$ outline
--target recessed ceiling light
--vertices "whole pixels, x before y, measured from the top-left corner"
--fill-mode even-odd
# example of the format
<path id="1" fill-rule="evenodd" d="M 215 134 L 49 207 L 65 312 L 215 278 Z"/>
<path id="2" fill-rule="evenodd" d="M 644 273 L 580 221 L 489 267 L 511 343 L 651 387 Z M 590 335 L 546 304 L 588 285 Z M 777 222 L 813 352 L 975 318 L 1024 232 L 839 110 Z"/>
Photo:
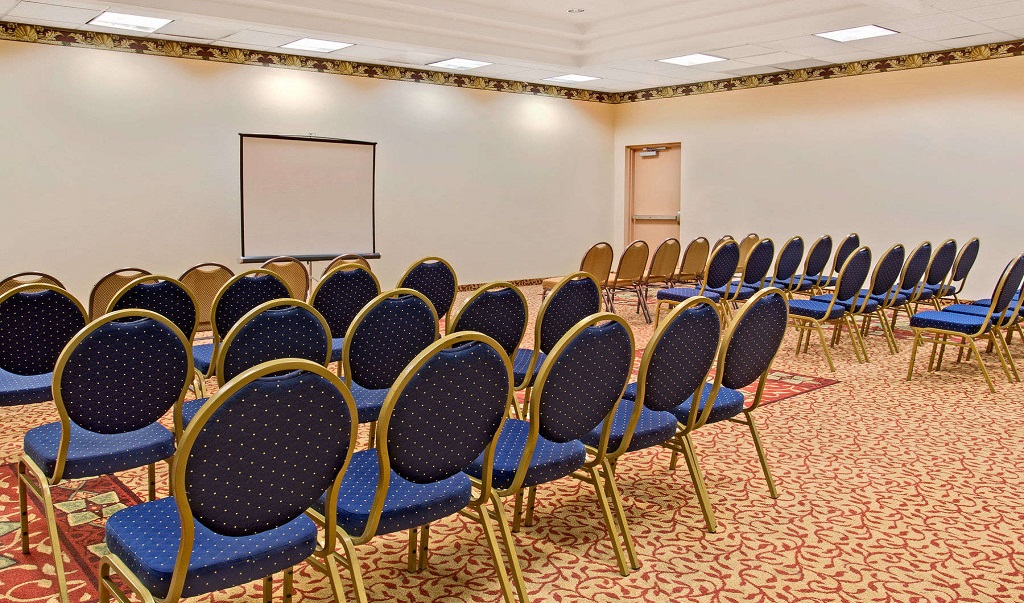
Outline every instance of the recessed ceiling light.
<path id="1" fill-rule="evenodd" d="M 727 60 L 720 57 L 697 53 L 671 58 L 661 59 L 658 61 L 685 66 L 690 66 L 717 62 Z"/>
<path id="2" fill-rule="evenodd" d="M 585 8 L 570 8 L 566 11 L 571 14 L 577 14 L 585 12 Z"/>
<path id="3" fill-rule="evenodd" d="M 817 36 L 840 42 L 847 42 L 877 37 L 895 34 L 899 32 L 873 25 L 863 26 L 815 34 Z"/>
<path id="4" fill-rule="evenodd" d="M 493 63 L 460 58 L 453 58 L 451 59 L 445 60 L 428 64 L 430 66 L 458 70 L 466 70 L 473 69 L 489 65 Z"/>
<path id="5" fill-rule="evenodd" d="M 280 46 L 282 48 L 305 51 L 328 53 L 351 46 L 354 44 L 308 38 L 304 38 L 299 40 Z"/>
<path id="6" fill-rule="evenodd" d="M 572 74 L 568 74 L 560 76 L 548 78 L 544 78 L 545 81 L 552 81 L 564 83 L 578 83 L 600 79 L 600 78 L 582 75 Z"/>
<path id="7" fill-rule="evenodd" d="M 103 26 L 113 28 L 130 30 L 140 32 L 151 33 L 173 21 L 169 19 L 157 18 L 110 12 L 105 12 L 89 21 L 89 25 Z"/>

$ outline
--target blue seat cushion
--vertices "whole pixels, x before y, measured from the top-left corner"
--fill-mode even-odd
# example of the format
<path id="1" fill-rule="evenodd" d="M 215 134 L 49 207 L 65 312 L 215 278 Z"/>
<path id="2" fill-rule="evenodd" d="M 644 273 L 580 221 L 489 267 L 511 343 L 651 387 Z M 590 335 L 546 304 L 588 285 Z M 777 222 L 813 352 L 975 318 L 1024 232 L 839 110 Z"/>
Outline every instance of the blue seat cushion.
<path id="1" fill-rule="evenodd" d="M 187 400 L 183 402 L 182 409 L 182 418 L 183 428 L 188 426 L 208 399 L 209 398 L 199 398 L 201 399 Z"/>
<path id="2" fill-rule="evenodd" d="M 820 286 L 825 287 L 834 287 L 838 280 L 837 276 L 830 276 L 822 282 Z"/>
<path id="3" fill-rule="evenodd" d="M 801 291 L 805 291 L 810 289 L 813 287 L 818 285 L 819 280 L 824 281 L 824 279 L 817 277 L 810 277 L 798 274 L 793 276 L 792 278 L 781 282 L 789 283 L 792 282 L 799 282 L 799 285 L 796 286 L 796 290 Z"/>
<path id="4" fill-rule="evenodd" d="M 854 305 L 859 311 L 864 301 L 864 294 L 858 294 L 855 300 L 851 301 L 836 300 L 836 305 L 839 305 L 848 310 Z M 865 310 L 868 313 L 874 312 L 880 304 L 880 298 L 872 295 L 868 300 Z M 821 302 L 827 304 L 832 300 L 832 295 L 820 295 L 809 298 L 812 301 Z"/>
<path id="5" fill-rule="evenodd" d="M 701 290 L 696 288 L 669 288 L 659 290 L 656 296 L 658 300 L 664 300 L 682 302 L 694 297 L 702 295 Z M 703 296 L 708 298 L 715 302 L 720 301 L 721 295 L 709 289 L 704 291 Z"/>
<path id="6" fill-rule="evenodd" d="M 51 387 L 52 383 L 53 372 L 36 375 L 20 375 L 0 369 L 0 406 L 13 406 L 48 401 L 53 399 Z"/>
<path id="7" fill-rule="evenodd" d="M 670 412 L 655 411 L 646 407 L 642 407 L 638 421 L 627 450 L 632 451 L 653 447 L 666 441 L 675 434 L 677 423 L 676 417 Z M 609 451 L 616 451 L 621 443 L 631 415 L 635 406 L 635 400 L 623 399 L 620 403 L 613 419 L 608 446 Z M 582 438 L 583 443 L 596 449 L 599 445 L 604 425 L 604 420 L 596 428 Z"/>
<path id="8" fill-rule="evenodd" d="M 739 414 L 744 409 L 744 396 L 742 392 L 721 386 L 718 391 L 706 423 L 712 423 L 728 419 Z M 680 423 L 686 423 L 693 403 L 693 395 L 688 400 L 670 411 Z M 707 382 L 702 389 L 700 404 L 697 412 L 703 412 L 709 395 L 714 386 Z"/>
<path id="9" fill-rule="evenodd" d="M 192 352 L 195 368 L 205 375 L 209 375 L 213 359 L 214 345 L 210 343 L 208 344 L 194 344 L 192 347 Z"/>
<path id="10" fill-rule="evenodd" d="M 992 303 L 992 299 L 982 299 L 974 302 L 973 305 L 989 307 Z M 1012 297 L 1010 304 L 1015 306 L 1020 302 L 1019 292 Z"/>
<path id="11" fill-rule="evenodd" d="M 885 300 L 887 295 L 891 296 L 891 294 L 872 294 L 868 289 L 861 289 L 857 298 L 862 300 L 865 295 L 870 295 L 871 299 L 881 303 Z M 907 295 L 901 292 L 900 293 L 896 293 L 893 299 L 893 305 L 902 305 L 906 303 L 907 299 Z"/>
<path id="12" fill-rule="evenodd" d="M 981 317 L 986 317 L 990 311 L 990 307 L 986 306 L 963 304 L 954 304 L 943 308 L 942 312 L 950 312 Z M 1000 326 L 1004 326 L 1012 323 L 1009 319 L 1016 308 L 1011 306 L 1006 313 L 1005 317 L 1002 321 L 998 321 Z M 998 315 L 993 318 L 999 319 Z"/>
<path id="13" fill-rule="evenodd" d="M 434 483 L 418 484 L 404 479 L 391 470 L 389 486 L 376 534 L 386 534 L 420 526 L 456 513 L 470 503 L 472 487 L 469 477 L 461 472 L 451 477 Z M 377 449 L 354 452 L 339 489 L 337 516 L 338 525 L 350 535 L 357 536 L 362 534 L 366 526 L 377 487 L 380 469 Z M 322 514 L 327 500 L 323 496 L 317 504 L 317 510 Z"/>
<path id="14" fill-rule="evenodd" d="M 368 389 L 361 386 L 357 383 L 353 381 L 349 386 L 357 409 L 358 419 L 359 423 L 367 423 L 376 421 L 383 407 L 384 403 L 390 389 Z"/>
<path id="15" fill-rule="evenodd" d="M 918 312 L 911 317 L 910 326 L 918 328 L 944 330 L 958 333 L 971 334 L 977 333 L 984 327 L 983 332 L 987 332 L 989 327 L 986 322 L 984 317 L 954 312 L 938 311 L 928 311 Z"/>
<path id="16" fill-rule="evenodd" d="M 173 434 L 163 426 L 156 423 L 135 431 L 117 434 L 101 434 L 90 431 L 70 422 L 70 441 L 62 479 L 74 479 L 98 476 L 147 465 L 172 457 L 175 451 Z M 24 451 L 48 476 L 52 476 L 56 464 L 61 433 L 61 422 L 53 422 L 29 430 L 24 437 Z"/>
<path id="17" fill-rule="evenodd" d="M 747 285 L 741 285 L 738 294 L 735 287 L 739 286 L 739 282 L 734 282 L 728 285 L 728 294 L 731 299 L 745 300 L 753 296 L 758 290 L 758 288 Z M 726 293 L 726 288 L 725 286 L 717 288 L 710 288 L 705 291 L 706 296 L 708 292 L 712 292 L 716 294 L 720 297 Z"/>
<path id="18" fill-rule="evenodd" d="M 330 361 L 333 362 L 337 362 L 342 359 L 344 342 L 344 338 L 332 338 L 332 343 Z"/>
<path id="19" fill-rule="evenodd" d="M 930 290 L 926 286 L 921 288 L 918 294 L 918 300 L 928 300 L 934 298 L 934 291 Z"/>
<path id="20" fill-rule="evenodd" d="M 820 320 L 833 320 L 841 318 L 848 309 L 839 304 L 835 304 L 829 314 L 828 309 L 829 304 L 825 302 L 808 300 L 793 300 L 789 302 L 790 314 Z"/>
<path id="21" fill-rule="evenodd" d="M 303 515 L 277 528 L 255 535 L 236 537 L 219 535 L 195 521 L 194 543 L 182 595 L 189 597 L 220 590 L 256 580 L 300 563 L 314 552 L 317 542 L 317 528 L 311 519 Z M 108 549 L 124 562 L 157 599 L 167 596 L 180 543 L 180 521 L 175 499 L 169 497 L 128 507 L 113 514 L 106 522 L 106 544 Z"/>
<path id="22" fill-rule="evenodd" d="M 517 350 L 513 360 L 513 375 L 515 385 L 523 384 L 526 379 L 530 361 L 533 351 L 521 348 Z M 538 357 L 531 376 L 529 380 L 525 385 L 531 385 L 536 378 L 545 359 L 546 355 L 542 352 L 538 352 Z"/>
<path id="23" fill-rule="evenodd" d="M 523 488 L 552 481 L 566 476 L 583 466 L 586 459 L 586 452 L 583 443 L 577 440 L 564 443 L 556 443 L 539 436 L 523 483 Z M 517 468 L 524 453 L 529 430 L 529 422 L 511 418 L 506 420 L 498 442 L 494 461 L 493 480 L 494 487 L 502 489 L 512 486 Z M 479 479 L 482 475 L 483 454 L 481 454 L 466 472 Z"/>

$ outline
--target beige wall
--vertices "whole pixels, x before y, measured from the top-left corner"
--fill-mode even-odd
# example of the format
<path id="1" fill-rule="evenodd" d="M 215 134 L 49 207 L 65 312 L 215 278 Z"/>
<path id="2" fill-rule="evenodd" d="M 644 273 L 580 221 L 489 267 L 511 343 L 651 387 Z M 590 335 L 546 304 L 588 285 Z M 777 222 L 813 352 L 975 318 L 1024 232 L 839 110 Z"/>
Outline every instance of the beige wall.
<path id="1" fill-rule="evenodd" d="M 449 258 L 463 283 L 558 274 L 577 264 L 585 249 L 611 232 L 612 162 L 612 107 L 591 103 L 408 83 L 0 41 L 0 113 L 4 133 L 0 151 L 0 201 L 3 205 L 3 252 L 0 256 L 0 274 L 33 269 L 52 273 L 84 298 L 95 279 L 111 269 L 133 265 L 176 276 L 193 263 L 215 260 L 239 270 L 238 132 L 314 134 L 377 141 L 377 246 L 383 257 L 374 263 L 384 285 L 391 286 L 409 263 L 427 254 Z"/>
<path id="2" fill-rule="evenodd" d="M 961 242 L 972 236 L 982 237 L 981 255 L 967 286 L 970 294 L 987 297 L 1004 263 L 1024 248 L 1024 57 L 630 104 L 616 107 L 616 209 L 623 206 L 625 145 L 681 141 L 682 145 L 682 235 L 685 240 L 701 234 L 713 240 L 725 233 L 741 236 L 752 230 L 779 242 L 797 233 L 808 240 L 826 232 L 838 237 L 855 230 L 876 255 L 897 241 L 910 247 L 927 238 L 935 243 L 951 236 Z M 623 237 L 622 210 L 614 209 L 616 242 Z"/>

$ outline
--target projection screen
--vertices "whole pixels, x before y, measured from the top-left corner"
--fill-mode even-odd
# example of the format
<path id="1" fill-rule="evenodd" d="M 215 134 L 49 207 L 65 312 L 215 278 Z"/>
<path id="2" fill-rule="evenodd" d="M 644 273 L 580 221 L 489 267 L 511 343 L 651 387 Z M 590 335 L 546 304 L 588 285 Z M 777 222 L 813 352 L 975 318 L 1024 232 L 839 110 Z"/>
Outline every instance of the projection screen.
<path id="1" fill-rule="evenodd" d="M 357 253 L 376 258 L 374 227 L 374 171 L 376 143 L 328 138 L 253 134 L 241 134 L 241 261 L 259 262 L 278 256 L 287 255 L 306 261 L 328 260 L 346 253 Z"/>

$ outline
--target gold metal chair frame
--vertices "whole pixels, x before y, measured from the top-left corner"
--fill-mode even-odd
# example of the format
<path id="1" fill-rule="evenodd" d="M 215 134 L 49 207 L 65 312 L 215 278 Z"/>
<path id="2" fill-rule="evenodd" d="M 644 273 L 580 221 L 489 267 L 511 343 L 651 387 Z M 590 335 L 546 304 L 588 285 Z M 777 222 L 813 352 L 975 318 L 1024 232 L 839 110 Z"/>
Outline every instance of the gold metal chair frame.
<path id="1" fill-rule="evenodd" d="M 885 311 L 891 308 L 899 291 L 899 277 L 896 283 L 886 291 L 882 300 L 873 312 L 867 312 L 866 308 L 870 299 L 870 292 L 874 291 L 875 283 L 878 277 L 878 273 L 884 261 L 899 247 L 903 247 L 903 244 L 894 244 L 880 256 L 872 271 L 867 290 L 869 294 L 864 296 L 864 300 L 859 306 L 851 307 L 852 311 L 855 307 L 854 316 L 862 316 L 860 331 L 862 343 L 869 334 L 872 319 L 877 318 L 881 327 L 891 356 L 897 354 L 899 350 L 892 326 Z"/>
<path id="2" fill-rule="evenodd" d="M 607 308 L 609 312 L 615 313 L 615 303 L 614 296 L 617 291 L 632 293 L 637 297 L 637 312 L 643 311 L 645 320 L 650 321 L 649 310 L 645 302 L 643 286 L 644 273 L 650 256 L 650 249 L 646 241 L 636 240 L 629 244 L 620 256 L 616 271 L 610 274 L 603 288 Z M 624 268 L 628 268 L 626 276 L 622 277 Z M 642 260 L 636 259 L 642 257 L 638 249 L 643 249 Z M 632 263 L 626 264 L 626 259 Z"/>
<path id="3" fill-rule="evenodd" d="M 518 349 L 525 337 L 525 334 L 528 328 L 529 316 L 529 308 L 527 300 L 525 296 L 520 289 L 510 282 L 504 281 L 493 281 L 481 286 L 468 297 L 452 316 L 451 321 L 447 326 L 451 334 L 458 333 L 458 324 L 465 311 L 479 298 L 491 291 L 495 291 L 505 289 L 510 289 L 518 296 L 526 310 L 527 318 L 523 330 L 515 347 Z"/>
<path id="4" fill-rule="evenodd" d="M 719 240 L 711 251 L 707 258 L 703 273 L 705 277 L 700 284 L 698 296 L 703 297 L 707 288 L 706 275 L 720 250 L 724 245 L 731 242 L 735 242 L 735 240 L 727 236 Z M 662 308 L 666 307 L 670 310 L 675 306 L 683 302 L 665 299 L 658 299 L 655 308 L 654 319 L 653 323 L 656 330 L 659 326 Z M 720 318 L 724 323 L 727 316 L 725 307 L 726 305 L 726 297 L 731 289 L 732 281 L 731 277 L 719 302 L 712 302 L 719 314 Z"/>
<path id="5" fill-rule="evenodd" d="M 705 237 L 697 237 L 691 241 L 683 252 L 679 265 L 671 279 L 673 284 L 691 283 L 699 284 L 704 275 L 704 269 L 711 250 L 710 244 Z"/>
<path id="6" fill-rule="evenodd" d="M 447 335 L 424 350 L 405 368 L 390 390 L 381 411 L 380 419 L 373 428 L 376 434 L 375 440 L 383 444 L 376 448 L 379 464 L 378 482 L 368 518 L 362 534 L 351 535 L 339 526 L 335 529 L 344 554 L 335 551 L 331 558 L 350 571 L 356 602 L 364 603 L 368 600 L 355 548 L 371 540 L 376 534 L 390 484 L 390 458 L 385 444 L 392 413 L 400 395 L 422 366 L 438 352 L 471 341 L 482 342 L 491 346 L 503 357 L 509 378 L 509 388 L 506 406 L 514 404 L 512 385 L 512 364 L 500 345 L 490 337 L 478 332 L 464 332 Z M 528 597 L 514 542 L 503 507 L 492 486 L 493 463 L 498 440 L 508 413 L 507 409 L 498 429 L 484 451 L 482 480 L 471 479 L 479 493 L 460 514 L 481 524 L 497 574 L 505 603 L 514 603 L 513 591 L 491 520 L 496 521 L 505 546 L 511 572 L 520 603 L 528 603 Z M 412 573 L 428 567 L 429 542 L 429 524 L 409 530 L 408 568 Z M 323 516 L 312 510 L 308 514 L 323 526 Z M 310 562 L 323 571 L 320 560 Z"/>
<path id="7" fill-rule="evenodd" d="M 739 241 L 740 253 L 740 260 L 736 270 L 736 274 L 739 275 L 743 273 L 746 265 L 745 263 L 751 250 L 757 246 L 761 239 L 759 235 L 755 233 L 748 233 L 743 239 Z"/>
<path id="8" fill-rule="evenodd" d="M 800 269 L 798 264 L 792 275 L 789 276 L 790 283 L 785 286 L 781 286 L 775 281 L 783 254 L 793 242 L 799 240 L 803 245 L 803 238 L 798 235 L 789 238 L 778 250 L 774 264 L 774 268 L 769 271 L 770 276 L 766 277 L 765 282 L 771 282 L 772 286 L 781 290 L 788 300 L 793 300 L 793 294 L 798 288 L 801 281 L 796 281 L 796 277 Z"/>
<path id="9" fill-rule="evenodd" d="M 643 290 L 643 298 L 645 306 L 650 287 L 655 284 L 668 288 L 676 271 L 677 264 L 680 260 L 681 244 L 678 239 L 671 237 L 664 240 L 655 250 L 651 257 L 650 264 L 640 284 Z M 672 259 L 670 263 L 667 258 Z"/>
<path id="10" fill-rule="evenodd" d="M 454 307 L 458 292 L 458 279 L 457 274 L 452 265 L 445 259 L 435 256 L 428 256 L 418 260 L 409 266 L 398 281 L 396 289 L 409 288 L 404 285 L 405 280 L 414 269 L 422 264 L 432 262 L 439 262 L 445 265 L 452 274 L 454 282 L 454 290 L 448 310 L 443 317 L 446 325 L 450 319 L 452 310 Z M 443 318 L 439 316 L 438 319 Z"/>
<path id="11" fill-rule="evenodd" d="M 213 303 L 213 299 L 222 286 L 235 276 L 233 271 L 225 265 L 217 263 L 202 263 L 191 267 L 184 272 L 178 279 L 190 292 L 197 301 L 197 308 L 200 331 L 211 331 L 212 327 L 210 322 Z M 213 275 L 221 275 L 222 279 Z"/>
<path id="12" fill-rule="evenodd" d="M 28 504 L 27 495 L 30 491 L 40 502 L 46 520 L 54 564 L 54 570 L 61 603 L 69 603 L 69 598 L 59 535 L 50 487 L 61 483 L 70 443 L 70 417 L 63 403 L 61 392 L 61 381 L 64 370 L 71 356 L 83 340 L 99 328 L 109 323 L 130 317 L 152 319 L 171 329 L 180 339 L 185 350 L 190 352 L 190 343 L 183 333 L 168 319 L 152 311 L 137 309 L 129 309 L 110 313 L 90 323 L 76 334 L 62 351 L 54 371 L 53 384 L 53 394 L 61 425 L 61 437 L 58 448 L 57 458 L 52 477 L 47 477 L 44 471 L 27 454 L 23 454 L 18 464 L 18 483 L 21 526 L 21 549 L 23 554 L 29 554 Z M 148 464 L 148 495 L 150 501 L 156 498 L 155 464 Z M 188 389 L 190 381 L 186 378 L 176 404 L 180 404 Z M 187 375 L 193 374 L 193 363 L 191 353 L 187 353 Z M 173 457 L 165 460 L 173 469 Z M 27 285 L 35 288 L 39 285 Z"/>
<path id="13" fill-rule="evenodd" d="M 923 241 L 907 254 L 904 261 L 904 265 L 901 270 L 899 279 L 895 287 L 901 290 L 905 289 L 903 285 L 906 278 L 906 274 L 909 269 L 912 258 L 914 258 L 924 245 L 931 247 L 930 241 Z M 891 325 L 895 327 L 900 310 L 904 309 L 909 320 L 913 313 L 910 308 L 910 295 L 903 305 L 894 307 L 891 321 Z M 925 270 L 912 289 L 911 294 L 923 283 L 927 269 L 927 265 Z M 895 302 L 895 295 L 892 301 Z"/>
<path id="14" fill-rule="evenodd" d="M 857 246 L 853 248 L 855 250 L 862 246 L 859 244 L 860 236 L 858 232 L 852 232 L 847 235 L 835 246 L 835 250 L 831 264 L 832 264 L 831 268 L 826 279 L 832 276 L 837 276 L 839 271 L 842 266 L 839 260 L 839 254 L 844 245 L 851 239 L 855 239 L 857 242 Z M 826 280 L 826 285 L 820 289 L 823 291 L 834 290 L 834 287 L 829 287 Z"/>
<path id="15" fill-rule="evenodd" d="M 826 240 L 832 242 L 831 236 L 826 234 L 816 239 L 807 249 L 803 264 L 803 270 L 797 274 L 801 277 L 800 281 L 792 291 L 792 294 L 806 295 L 810 297 L 825 293 L 820 284 L 827 281 L 827 276 L 825 272 L 826 265 L 815 278 L 815 282 L 809 290 L 804 291 L 798 290 L 804 279 L 810 279 L 811 275 L 808 274 L 808 263 L 818 246 L 824 244 Z M 788 299 L 793 299 L 791 294 Z"/>
<path id="16" fill-rule="evenodd" d="M 332 271 L 339 266 L 351 264 L 358 264 L 367 271 L 373 273 L 369 263 L 365 258 L 358 254 L 344 254 L 334 258 L 322 272 L 322 278 L 327 276 L 328 272 Z"/>
<path id="17" fill-rule="evenodd" d="M 955 248 L 956 243 L 954 239 L 948 239 L 933 248 L 927 265 L 920 281 L 909 297 L 906 304 L 908 315 L 910 314 L 909 305 L 913 302 L 915 314 L 919 309 L 919 302 L 924 301 L 930 302 L 934 309 L 938 311 L 942 309 L 940 298 L 936 295 L 928 300 L 921 300 L 933 262 L 941 249 L 951 241 Z M 949 275 L 947 274 L 940 283 L 940 287 L 946 283 Z M 952 273 L 952 265 L 949 272 Z"/>
<path id="18" fill-rule="evenodd" d="M 584 255 L 581 261 L 579 271 L 592 274 L 602 287 L 606 286 L 610 274 L 614 256 L 613 250 L 610 244 L 606 242 L 601 242 L 592 246 Z M 553 288 L 561 281 L 563 277 L 550 277 L 542 280 L 542 302 Z"/>
<path id="19" fill-rule="evenodd" d="M 980 239 L 977 237 L 972 237 L 959 250 L 947 278 L 942 284 L 940 291 L 946 293 L 940 297 L 952 297 L 955 304 L 961 303 L 958 296 L 964 289 L 969 272 L 960 282 L 954 290 L 953 285 L 953 278 L 956 272 L 965 252 L 971 245 L 976 243 L 980 246 Z M 1 288 L 3 283 L 0 283 Z"/>
<path id="20" fill-rule="evenodd" d="M 278 256 L 264 262 L 260 267 L 276 274 L 277 274 L 286 285 L 292 297 L 304 301 L 307 299 L 310 290 L 311 278 L 309 271 L 301 261 L 291 256 Z M 296 266 L 301 272 L 303 284 L 301 286 L 301 290 L 297 290 L 296 286 L 298 282 L 289 282 L 296 279 L 299 274 L 288 274 L 289 270 L 294 271 Z"/>
<path id="21" fill-rule="evenodd" d="M 188 502 L 185 486 L 186 461 L 201 430 L 224 402 L 253 380 L 278 372 L 301 370 L 314 373 L 332 382 L 342 394 L 353 422 L 347 456 L 341 469 L 326 494 L 326 517 L 319 516 L 319 524 L 326 527 L 324 539 L 308 562 L 328 575 L 335 601 L 345 600 L 335 554 L 337 539 L 336 520 L 338 491 L 357 442 L 357 413 L 353 399 L 347 387 L 343 387 L 339 378 L 324 367 L 307 360 L 295 359 L 282 359 L 263 363 L 244 372 L 230 382 L 207 401 L 184 433 L 171 463 L 171 490 L 178 506 L 182 529 L 180 545 L 176 559 L 168 594 L 160 603 L 175 603 L 180 600 L 186 577 L 194 542 L 195 520 Z M 127 596 L 112 578 L 117 575 L 144 603 L 154 603 L 155 599 L 137 576 L 115 555 L 108 553 L 101 558 L 99 566 L 99 603 L 109 603 L 112 594 L 120 603 L 128 603 Z M 292 598 L 292 568 L 284 572 L 284 602 L 290 603 Z M 271 576 L 263 580 L 264 600 L 269 601 L 271 589 Z"/>
<path id="22" fill-rule="evenodd" d="M 48 274 L 40 272 L 26 271 L 9 276 L 0 281 L 0 295 L 22 285 L 40 285 L 44 284 L 53 285 L 65 290 L 65 286 L 56 278 Z"/>
<path id="23" fill-rule="evenodd" d="M 720 314 L 723 318 L 723 324 L 732 317 L 734 310 L 738 308 L 740 303 L 744 301 L 739 299 L 740 292 L 744 286 L 755 286 L 759 289 L 763 288 L 765 284 L 769 279 L 770 267 L 760 281 L 752 285 L 748 285 L 745 281 L 750 258 L 760 245 L 766 241 L 770 242 L 774 250 L 774 241 L 769 238 L 759 239 L 743 256 L 741 251 L 741 259 L 740 264 L 743 268 L 738 271 L 738 286 L 733 290 L 731 281 L 727 287 L 716 307 L 720 309 Z"/>
<path id="24" fill-rule="evenodd" d="M 356 262 L 334 264 L 339 260 L 348 256 L 340 256 L 332 262 L 333 268 L 329 266 L 317 283 L 310 294 L 308 304 L 313 306 L 320 291 L 324 285 L 336 272 L 344 272 L 354 270 L 361 270 L 367 273 L 373 279 L 379 295 L 381 288 L 380 283 L 376 275 L 368 268 L 368 265 L 364 259 L 362 263 Z M 342 363 L 339 361 L 336 365 L 336 372 L 339 377 L 342 376 Z"/>
<path id="25" fill-rule="evenodd" d="M 140 276 L 151 275 L 149 271 L 138 268 L 129 267 L 115 270 L 101 277 L 94 285 L 90 293 L 88 304 L 90 319 L 97 319 L 108 306 L 108 299 L 107 288 L 111 289 L 108 296 L 112 296 L 122 289 L 124 285 Z M 122 283 L 114 286 L 110 283 L 116 280 Z"/>
<path id="26" fill-rule="evenodd" d="M 16 286 L 0 294 L 0 304 L 2 304 L 8 299 L 21 293 L 34 292 L 40 292 L 46 290 L 51 290 L 56 292 L 71 300 L 81 313 L 85 323 L 89 322 L 88 312 L 82 303 L 71 293 L 61 286 L 38 282 L 39 283 L 29 283 Z"/>

